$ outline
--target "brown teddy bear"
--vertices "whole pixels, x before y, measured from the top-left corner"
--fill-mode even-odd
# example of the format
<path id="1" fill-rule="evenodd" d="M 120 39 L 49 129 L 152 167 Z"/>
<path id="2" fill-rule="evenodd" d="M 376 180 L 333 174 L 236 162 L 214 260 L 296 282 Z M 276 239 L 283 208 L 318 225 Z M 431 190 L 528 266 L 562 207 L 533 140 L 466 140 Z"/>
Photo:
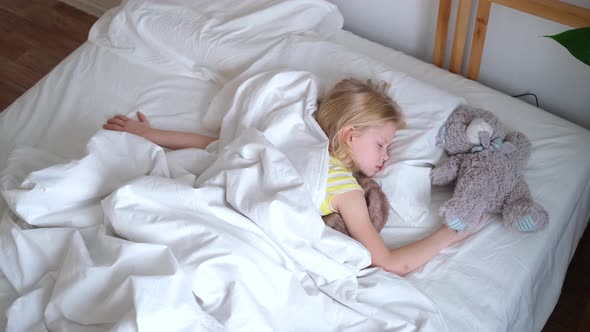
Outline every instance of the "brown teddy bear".
<path id="1" fill-rule="evenodd" d="M 355 174 L 354 175 L 362 189 L 363 189 L 368 208 L 368 212 L 372 222 L 377 231 L 380 232 L 387 221 L 389 213 L 389 201 L 379 185 L 372 179 L 363 175 Z M 339 213 L 332 213 L 322 217 L 326 225 L 346 235 L 350 236 L 343 220 Z"/>
<path id="2" fill-rule="evenodd" d="M 521 170 L 526 163 L 530 154 L 531 144 L 524 134 L 517 132 L 506 133 L 506 128 L 493 113 L 485 110 L 465 106 L 461 106 L 449 115 L 437 138 L 437 146 L 442 147 L 450 157 L 431 170 L 430 176 L 432 184 L 440 186 L 454 184 L 454 192 L 452 198 L 442 204 L 439 212 L 448 226 L 458 231 L 467 229 L 479 220 L 484 212 L 502 214 L 504 225 L 511 229 L 522 232 L 530 232 L 540 230 L 548 224 L 548 215 L 542 206 L 533 201 L 528 187 Z"/>

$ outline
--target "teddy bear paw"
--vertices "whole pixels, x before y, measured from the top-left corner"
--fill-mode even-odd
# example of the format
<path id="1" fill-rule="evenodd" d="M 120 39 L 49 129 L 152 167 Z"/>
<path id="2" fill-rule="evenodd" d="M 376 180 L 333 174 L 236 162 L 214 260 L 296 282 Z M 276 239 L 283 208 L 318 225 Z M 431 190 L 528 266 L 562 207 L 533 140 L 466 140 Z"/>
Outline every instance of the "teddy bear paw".
<path id="1" fill-rule="evenodd" d="M 537 213 L 528 214 L 524 216 L 515 222 L 514 221 L 513 228 L 516 230 L 522 232 L 533 232 L 539 230 L 543 228 L 547 225 L 548 218 L 546 212 L 542 211 L 534 211 Z"/>
<path id="2" fill-rule="evenodd" d="M 447 220 L 446 223 L 448 227 L 454 230 L 458 231 L 462 231 L 466 229 L 466 225 L 461 219 L 455 218 L 456 219 Z"/>
<path id="3" fill-rule="evenodd" d="M 531 232 L 538 231 L 544 228 L 548 225 L 549 219 L 548 213 L 546 211 L 541 205 L 530 201 L 517 201 L 509 205 L 505 206 L 502 212 L 505 226 L 512 230 L 520 232 Z"/>
<path id="4" fill-rule="evenodd" d="M 514 228 L 519 231 L 522 232 L 531 232 L 536 230 L 537 229 L 537 225 L 536 224 L 530 215 L 525 216 L 514 223 Z"/>

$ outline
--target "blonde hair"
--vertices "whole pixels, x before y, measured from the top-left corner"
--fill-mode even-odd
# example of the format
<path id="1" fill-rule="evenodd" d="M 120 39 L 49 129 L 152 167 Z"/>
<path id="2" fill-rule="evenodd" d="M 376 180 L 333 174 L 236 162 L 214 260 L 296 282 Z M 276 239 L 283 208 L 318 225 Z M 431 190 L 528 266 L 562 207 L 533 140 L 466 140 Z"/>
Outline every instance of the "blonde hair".
<path id="1" fill-rule="evenodd" d="M 395 123 L 397 129 L 405 128 L 405 122 L 399 107 L 385 92 L 389 87 L 388 83 L 382 82 L 376 86 L 369 80 L 365 82 L 350 78 L 338 82 L 319 102 L 319 106 L 316 118 L 318 123 L 329 139 L 329 153 L 342 162 L 354 172 L 358 171 L 358 164 L 352 152 L 342 135 L 342 129 L 348 126 L 352 126 L 357 131 L 361 132 L 369 127 L 380 125 L 390 121 Z"/>

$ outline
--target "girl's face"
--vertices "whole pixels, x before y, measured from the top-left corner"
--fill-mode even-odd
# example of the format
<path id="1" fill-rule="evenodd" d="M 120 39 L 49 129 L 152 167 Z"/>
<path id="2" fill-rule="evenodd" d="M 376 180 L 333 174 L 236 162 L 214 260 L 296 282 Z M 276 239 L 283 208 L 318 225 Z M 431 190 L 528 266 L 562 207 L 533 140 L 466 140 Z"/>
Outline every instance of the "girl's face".
<path id="1" fill-rule="evenodd" d="M 353 129 L 348 137 L 347 142 L 360 168 L 360 171 L 366 176 L 370 177 L 382 169 L 384 162 L 389 159 L 388 152 L 388 147 L 391 143 L 396 132 L 396 126 L 394 122 L 387 122 L 383 124 L 367 128 L 362 131 L 357 131 Z"/>

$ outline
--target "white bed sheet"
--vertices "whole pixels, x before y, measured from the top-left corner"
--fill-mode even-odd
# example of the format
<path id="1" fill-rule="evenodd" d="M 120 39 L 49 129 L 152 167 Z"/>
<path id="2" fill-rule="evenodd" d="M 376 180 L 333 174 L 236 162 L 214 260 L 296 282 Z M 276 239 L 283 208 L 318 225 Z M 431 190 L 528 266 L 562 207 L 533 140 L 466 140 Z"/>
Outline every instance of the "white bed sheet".
<path id="1" fill-rule="evenodd" d="M 189 184 L 195 178 L 179 167 L 175 182 L 161 180 L 174 172 L 175 152 L 163 156 L 161 149 L 141 139 L 103 131 L 93 136 L 86 153 L 72 153 L 72 158 L 84 158 L 71 163 L 46 146 L 42 150 L 26 148 L 13 150 L 3 181 L 3 187 L 19 188 L 19 179 L 33 170 L 42 169 L 32 180 L 42 186 L 25 184 L 21 189 L 3 191 L 6 198 L 26 220 L 39 226 L 55 226 L 21 232 L 10 225 L 10 215 L 3 215 L 1 236 L 5 250 L 1 264 L 6 277 L 14 289 L 3 294 L 4 306 L 18 298 L 8 309 L 8 329 L 82 329 L 84 323 L 100 329 L 137 327 L 142 330 L 159 330 L 167 320 L 175 320 L 172 329 L 220 330 L 219 319 L 227 329 L 274 330 L 326 329 L 331 330 L 415 330 L 419 327 L 429 330 L 445 330 L 444 324 L 433 304 L 405 280 L 377 269 L 357 270 L 368 264 L 368 252 L 349 238 L 324 227 L 314 206 L 303 200 L 281 207 L 283 194 L 292 198 L 305 196 L 292 191 L 301 189 L 288 165 L 313 166 L 310 171 L 296 173 L 316 175 L 321 163 L 306 163 L 318 152 L 297 153 L 283 136 L 291 133 L 278 120 L 273 128 L 267 128 L 284 146 L 290 164 L 246 127 L 237 130 L 224 124 L 219 144 L 250 144 L 256 146 L 222 153 L 228 157 L 243 155 L 242 159 L 228 159 L 207 168 L 204 182 L 196 193 Z M 86 75 L 71 77 L 61 66 L 40 85 L 56 87 L 61 81 L 83 86 Z M 95 64 L 135 67 L 88 44 L 78 52 L 95 53 Z M 303 107 L 308 113 L 314 109 L 318 91 L 305 85 L 297 91 L 310 92 L 308 103 L 286 102 L 286 106 Z M 186 204 L 200 206 L 201 226 L 195 226 L 187 217 Z M 178 152 L 201 165 L 210 161 L 207 154 L 187 150 Z M 245 164 L 258 156 L 266 158 L 265 171 L 253 171 Z M 235 225 L 246 229 L 229 232 L 220 217 L 225 215 Z M 114 187 L 132 181 L 102 201 L 102 209 L 99 200 Z M 137 243 L 130 243 L 108 235 L 110 229 Z M 232 113 L 252 121 L 255 117 L 238 109 Z M 266 226 L 250 226 L 246 218 L 267 222 Z M 276 217 L 288 215 L 284 229 L 279 225 L 280 218 L 265 217 L 265 213 Z M 310 213 L 317 219 L 315 223 L 300 228 L 295 221 L 313 222 Z M 288 96 L 296 90 L 293 82 L 286 81 Z M 84 62 L 85 56 L 75 56 L 68 64 Z M 225 182 L 229 188 L 222 196 L 217 188 Z M 239 211 L 224 210 L 225 199 Z M 152 299 L 168 293 L 161 303 L 154 305 Z M 323 139 L 318 147 L 322 154 L 328 153 Z M 80 233 L 64 226 L 87 227 Z M 88 303 L 75 305 L 83 293 Z M 297 305 L 300 316 L 289 314 Z M 105 214 L 106 231 L 102 224 L 102 210 Z M 281 97 L 274 88 L 269 96 Z M 58 167 L 44 168 L 60 162 L 66 163 Z M 57 127 L 54 133 L 57 138 L 63 130 Z M 157 211 L 164 203 L 169 208 L 165 211 Z M 98 128 L 104 119 L 96 119 L 95 123 Z M 274 242 L 265 239 L 275 233 Z M 277 273 L 277 265 L 287 272 Z M 143 174 L 152 176 L 131 180 Z M 269 292 L 268 287 L 283 291 Z M 87 81 L 95 83 L 98 75 Z M 159 186 L 159 191 L 145 190 Z M 108 106 L 120 108 L 117 102 Z M 162 191 L 156 196 L 144 196 Z M 267 175 L 258 179 L 255 174 Z M 162 216 L 155 219 L 145 216 Z"/>
<path id="2" fill-rule="evenodd" d="M 446 250 L 420 270 L 406 278 L 433 301 L 440 311 L 450 331 L 480 330 L 485 331 L 511 330 L 526 331 L 539 331 L 556 303 L 567 266 L 589 217 L 590 177 L 590 135 L 588 131 L 517 100 L 394 51 L 369 42 L 346 32 L 339 32 L 331 39 L 336 43 L 373 57 L 400 71 L 406 72 L 419 79 L 466 98 L 473 105 L 490 109 L 511 126 L 527 134 L 533 143 L 533 153 L 526 172 L 533 195 L 550 211 L 551 224 L 545 232 L 525 235 L 508 233 L 497 224 L 488 227 L 470 241 Z M 8 154 L 17 145 L 28 145 L 61 157 L 65 160 L 80 157 L 88 140 L 105 119 L 115 114 L 141 110 L 149 116 L 156 127 L 206 132 L 197 109 L 204 109 L 220 86 L 218 82 L 196 80 L 151 69 L 141 64 L 133 63 L 87 42 L 69 57 L 49 75 L 0 115 L 0 170 L 6 166 Z M 421 236 L 431 230 L 437 206 L 449 193 L 442 190 L 434 192 L 430 221 L 423 227 L 386 227 L 383 235 L 390 244 L 397 245 Z M 2 308 L 8 307 L 16 292 L 5 282 L 1 282 Z M 177 110 L 183 121 L 170 121 L 168 116 L 158 116 L 162 109 Z"/>

